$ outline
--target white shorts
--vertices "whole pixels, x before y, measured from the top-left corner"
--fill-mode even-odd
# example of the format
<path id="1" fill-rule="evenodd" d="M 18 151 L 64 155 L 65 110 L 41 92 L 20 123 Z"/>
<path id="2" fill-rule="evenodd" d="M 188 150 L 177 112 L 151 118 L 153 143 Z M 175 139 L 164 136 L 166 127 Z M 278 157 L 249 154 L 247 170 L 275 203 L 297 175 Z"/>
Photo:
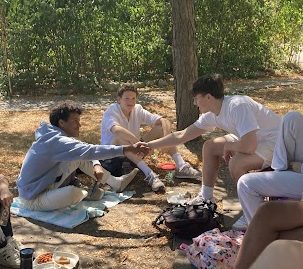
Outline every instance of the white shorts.
<path id="1" fill-rule="evenodd" d="M 258 143 L 256 151 L 255 150 L 256 155 L 257 155 L 264 160 L 264 162 L 262 168 L 270 167 L 272 161 L 275 144 L 273 141 L 263 141 Z M 228 134 L 223 137 L 225 138 L 227 142 L 234 142 L 239 141 L 239 139 L 236 135 L 232 134 Z"/>

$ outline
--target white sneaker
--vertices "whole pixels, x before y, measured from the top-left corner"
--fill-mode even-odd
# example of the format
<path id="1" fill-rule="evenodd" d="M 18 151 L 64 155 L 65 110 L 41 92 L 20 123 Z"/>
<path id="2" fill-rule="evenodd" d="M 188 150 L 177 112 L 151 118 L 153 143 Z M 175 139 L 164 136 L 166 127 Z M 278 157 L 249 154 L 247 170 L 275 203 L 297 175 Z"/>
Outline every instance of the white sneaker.
<path id="1" fill-rule="evenodd" d="M 147 180 L 148 186 L 149 184 L 154 192 L 160 191 L 164 191 L 165 190 L 165 186 L 163 182 L 159 179 L 159 175 L 158 175 L 151 173 L 145 178 L 146 182 Z"/>
<path id="2" fill-rule="evenodd" d="M 246 231 L 248 226 L 246 219 L 244 215 L 243 215 L 232 225 L 232 229 L 234 230 L 241 231 Z"/>
<path id="3" fill-rule="evenodd" d="M 9 243 L 8 241 L 7 244 L 4 248 L 0 248 L 0 265 L 1 265 L 12 268 L 20 268 L 20 256 L 19 249 L 16 249 L 15 244 L 14 244 L 11 239 Z"/>
<path id="4" fill-rule="evenodd" d="M 202 177 L 202 172 L 199 171 L 195 169 L 188 163 L 186 163 L 182 168 L 181 170 L 176 170 L 175 175 L 176 178 L 196 179 L 201 181 Z"/>
<path id="5" fill-rule="evenodd" d="M 215 203 L 215 199 L 214 197 L 208 200 L 204 199 L 202 195 L 200 194 L 197 195 L 197 196 L 190 200 L 187 204 L 192 205 L 198 205 L 203 203 L 204 202 L 211 201 L 209 202 Z"/>
<path id="6" fill-rule="evenodd" d="M 139 171 L 139 169 L 138 168 L 134 168 L 130 173 L 123 175 L 120 177 L 113 177 L 113 178 L 110 185 L 115 192 L 122 192 L 130 183 L 135 177 Z"/>

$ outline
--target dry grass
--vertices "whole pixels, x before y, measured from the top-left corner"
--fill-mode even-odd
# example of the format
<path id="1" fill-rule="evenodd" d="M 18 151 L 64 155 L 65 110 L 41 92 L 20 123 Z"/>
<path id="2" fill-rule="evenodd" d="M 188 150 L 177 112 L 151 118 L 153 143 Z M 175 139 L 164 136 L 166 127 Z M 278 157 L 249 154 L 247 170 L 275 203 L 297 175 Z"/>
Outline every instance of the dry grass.
<path id="1" fill-rule="evenodd" d="M 263 104 L 271 109 L 277 113 L 283 115 L 289 111 L 293 110 L 303 112 L 303 88 L 302 83 L 298 85 L 290 86 L 283 86 L 285 87 L 278 86 L 273 88 L 265 89 L 261 89 L 256 91 L 252 91 L 249 95 L 255 100 Z"/>
<path id="2" fill-rule="evenodd" d="M 1 152 L 0 159 L 0 173 L 4 174 L 13 183 L 18 175 L 24 157 L 27 150 L 30 146 L 34 138 L 34 132 L 41 121 L 48 121 L 48 112 L 36 110 L 34 111 L 12 112 L 0 111 L 0 135 L 1 143 L 0 148 Z M 299 85 L 270 88 L 251 91 L 249 94 L 252 98 L 270 108 L 279 114 L 282 115 L 291 110 L 295 110 L 303 112 L 303 87 L 301 83 Z M 100 137 L 99 123 L 103 112 L 101 108 L 88 110 L 83 115 L 81 121 L 81 139 L 90 143 L 99 143 Z M 174 106 L 173 102 L 169 102 L 165 104 L 153 104 L 147 105 L 150 110 L 166 116 L 173 122 L 175 121 Z M 198 161 L 191 160 L 194 164 Z M 190 156 L 185 156 L 189 158 Z"/>
<path id="3" fill-rule="evenodd" d="M 51 238 L 53 246 L 60 239 L 58 244 L 73 245 L 74 249 L 83 257 L 88 257 L 81 268 L 171 268 L 175 257 L 169 249 L 170 237 L 157 236 L 157 231 L 151 224 L 155 217 L 166 204 L 164 196 L 152 193 L 146 185 L 142 184 L 142 175 L 131 184 L 130 189 L 135 189 L 137 193 L 135 197 L 125 203 L 113 208 L 104 217 L 95 219 L 75 228 L 72 232 L 44 225 L 40 223 L 32 223 L 21 218 L 13 219 L 17 236 L 24 243 L 39 249 L 47 249 Z M 34 132 L 41 120 L 48 121 L 48 115 L 47 111 L 34 111 L 12 112 L 0 111 L 0 148 L 1 152 L 0 159 L 0 173 L 5 175 L 13 186 L 20 170 L 23 159 L 34 138 Z M 251 97 L 282 115 L 290 110 L 297 110 L 303 112 L 303 84 L 294 86 L 278 87 L 253 91 L 249 93 Z M 102 113 L 101 108 L 88 110 L 83 115 L 81 121 L 81 139 L 91 143 L 99 143 L 100 137 L 99 123 Z M 188 144 L 189 151 L 182 150 L 183 157 L 196 167 L 201 165 L 200 159 L 201 141 Z M 174 123 L 175 119 L 173 101 L 165 103 L 150 104 L 147 106 L 150 110 L 166 116 Z M 198 191 L 197 183 L 178 181 L 174 189 L 180 191 L 187 189 Z M 160 155 L 158 162 L 170 159 L 164 155 Z M 163 172 L 159 171 L 149 159 L 150 165 L 164 176 Z M 220 173 L 228 177 L 225 167 Z M 40 230 L 35 235 L 35 229 Z M 168 191 L 174 188 L 168 187 Z"/>

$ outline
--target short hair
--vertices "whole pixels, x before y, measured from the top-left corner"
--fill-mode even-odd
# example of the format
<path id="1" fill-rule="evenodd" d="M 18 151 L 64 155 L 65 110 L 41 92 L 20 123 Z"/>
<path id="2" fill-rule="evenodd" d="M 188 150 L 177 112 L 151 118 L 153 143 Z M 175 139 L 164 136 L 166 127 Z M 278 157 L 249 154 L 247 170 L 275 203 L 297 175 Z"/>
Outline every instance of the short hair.
<path id="1" fill-rule="evenodd" d="M 224 92 L 223 77 L 219 74 L 209 74 L 199 77 L 197 80 L 193 85 L 192 91 L 194 96 L 198 95 L 196 94 L 201 94 L 205 95 L 209 93 L 210 94 L 217 99 L 220 99 L 224 97 Z"/>
<path id="2" fill-rule="evenodd" d="M 124 92 L 129 91 L 136 93 L 136 97 L 137 96 L 139 95 L 138 91 L 136 87 L 132 85 L 125 85 L 121 87 L 117 92 L 117 96 L 121 98 L 124 93 Z"/>
<path id="3" fill-rule="evenodd" d="M 52 108 L 50 112 L 49 119 L 51 124 L 58 127 L 60 118 L 61 120 L 67 121 L 71 113 L 78 113 L 80 116 L 83 111 L 83 108 L 77 103 L 73 101 L 69 100 L 65 100 L 67 101 L 62 101 L 60 102 Z"/>

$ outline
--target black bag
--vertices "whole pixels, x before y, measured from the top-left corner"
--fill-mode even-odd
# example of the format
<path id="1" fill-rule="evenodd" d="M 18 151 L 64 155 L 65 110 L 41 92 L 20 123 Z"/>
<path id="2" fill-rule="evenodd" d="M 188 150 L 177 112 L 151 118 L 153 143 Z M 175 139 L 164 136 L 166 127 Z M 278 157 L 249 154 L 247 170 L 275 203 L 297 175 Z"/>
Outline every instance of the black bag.
<path id="1" fill-rule="evenodd" d="M 173 233 L 182 238 L 190 239 L 195 237 L 206 231 L 216 228 L 221 228 L 220 219 L 220 215 L 216 211 L 217 205 L 209 201 L 206 201 L 198 205 L 176 205 L 166 209 L 158 216 L 154 222 L 154 225 L 159 228 L 159 225 L 164 223 L 171 231 Z"/>

